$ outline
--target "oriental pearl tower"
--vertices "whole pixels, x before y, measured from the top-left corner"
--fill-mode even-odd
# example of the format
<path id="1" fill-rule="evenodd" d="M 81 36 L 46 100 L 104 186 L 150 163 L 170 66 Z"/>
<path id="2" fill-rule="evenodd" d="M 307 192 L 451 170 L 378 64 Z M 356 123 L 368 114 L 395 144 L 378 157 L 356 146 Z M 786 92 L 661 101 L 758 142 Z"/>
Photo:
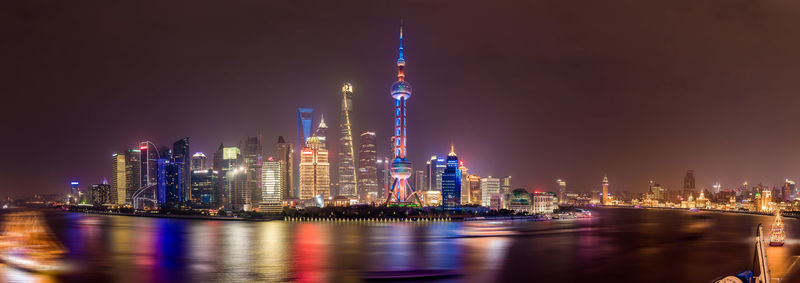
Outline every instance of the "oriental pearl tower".
<path id="1" fill-rule="evenodd" d="M 397 81 L 391 87 L 391 94 L 395 101 L 394 139 L 393 137 L 394 158 L 391 165 L 391 174 L 393 181 L 387 197 L 386 205 L 398 205 L 402 206 L 411 205 L 421 205 L 420 199 L 408 179 L 413 174 L 411 162 L 407 159 L 406 144 L 407 140 L 406 131 L 406 104 L 411 95 L 412 91 L 411 85 L 405 81 L 404 69 L 405 65 L 403 42 L 403 29 L 401 24 L 400 31 L 400 38 L 399 53 L 397 61 L 398 73 Z"/>

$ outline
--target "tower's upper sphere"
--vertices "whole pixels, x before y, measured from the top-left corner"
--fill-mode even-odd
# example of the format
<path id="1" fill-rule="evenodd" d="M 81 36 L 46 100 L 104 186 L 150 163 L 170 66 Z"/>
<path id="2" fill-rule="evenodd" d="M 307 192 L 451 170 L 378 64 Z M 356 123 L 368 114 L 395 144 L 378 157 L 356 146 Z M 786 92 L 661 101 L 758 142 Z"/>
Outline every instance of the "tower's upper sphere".
<path id="1" fill-rule="evenodd" d="M 412 91 L 411 85 L 408 83 L 404 81 L 398 81 L 392 85 L 391 90 L 392 97 L 398 100 L 402 97 L 405 97 L 406 101 L 411 95 Z"/>

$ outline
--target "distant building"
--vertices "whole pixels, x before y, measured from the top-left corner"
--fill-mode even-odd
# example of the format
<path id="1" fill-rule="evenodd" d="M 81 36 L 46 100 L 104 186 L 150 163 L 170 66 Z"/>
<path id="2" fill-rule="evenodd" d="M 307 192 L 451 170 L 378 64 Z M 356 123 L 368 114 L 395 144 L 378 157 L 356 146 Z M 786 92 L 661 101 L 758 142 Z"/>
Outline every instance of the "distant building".
<path id="1" fill-rule="evenodd" d="M 481 179 L 479 175 L 471 174 L 467 176 L 469 181 L 470 203 L 477 205 L 482 205 Z"/>
<path id="2" fill-rule="evenodd" d="M 388 192 L 390 188 L 392 179 L 390 170 L 390 166 L 391 162 L 389 161 L 388 157 L 383 156 L 376 159 L 377 169 L 377 181 L 379 188 L 379 198 L 380 202 L 384 202 L 388 196 Z"/>
<path id="3" fill-rule="evenodd" d="M 459 160 L 459 166 L 458 170 L 460 171 L 461 195 L 461 205 L 471 204 L 470 183 L 469 179 L 468 168 L 464 164 L 464 160 Z"/>
<path id="4" fill-rule="evenodd" d="M 481 198 L 481 206 L 491 207 L 491 199 L 492 195 L 500 195 L 500 179 L 490 176 L 486 178 L 482 178 L 480 182 Z"/>
<path id="5" fill-rule="evenodd" d="M 74 180 L 70 182 L 70 191 L 69 196 L 67 202 L 70 204 L 77 204 L 81 191 L 79 186 L 79 182 L 76 180 Z"/>
<path id="6" fill-rule="evenodd" d="M 442 195 L 441 191 L 426 191 L 424 194 L 424 205 L 427 206 L 441 206 L 442 204 Z"/>
<path id="7" fill-rule="evenodd" d="M 376 133 L 368 131 L 360 134 L 359 159 L 358 179 L 359 197 L 360 201 L 368 203 L 379 203 L 380 189 L 378 183 L 378 178 L 376 140 Z"/>
<path id="8" fill-rule="evenodd" d="M 159 151 L 155 144 L 149 141 L 140 142 L 140 184 L 142 187 L 149 186 L 157 184 L 157 162 L 160 157 Z"/>
<path id="9" fill-rule="evenodd" d="M 96 206 L 100 206 L 108 204 L 112 204 L 114 203 L 111 197 L 111 185 L 107 184 L 93 184 L 90 189 L 91 197 L 91 203 Z"/>
<path id="10" fill-rule="evenodd" d="M 192 154 L 191 165 L 192 171 L 203 170 L 204 170 L 208 169 L 207 162 L 207 158 L 205 154 L 201 152 L 196 152 L 193 156 Z"/>
<path id="11" fill-rule="evenodd" d="M 556 180 L 558 187 L 558 200 L 559 204 L 566 204 L 567 202 L 565 192 L 566 194 L 566 181 L 565 181 L 561 179 Z"/>
<path id="12" fill-rule="evenodd" d="M 415 172 L 414 179 L 414 188 L 418 190 L 425 191 L 426 185 L 426 175 L 424 170 L 418 170 Z"/>
<path id="13" fill-rule="evenodd" d="M 507 194 L 511 192 L 512 185 L 511 182 L 512 177 L 510 176 L 506 176 L 501 178 L 501 194 Z"/>
<path id="14" fill-rule="evenodd" d="M 445 159 L 438 157 L 434 154 L 426 164 L 426 175 L 425 173 L 426 184 L 425 191 L 441 191 L 442 187 L 442 174 L 446 166 L 445 163 Z"/>
<path id="15" fill-rule="evenodd" d="M 500 193 L 495 193 L 497 194 L 492 194 L 490 197 L 489 205 L 488 207 L 493 210 L 497 210 L 504 209 L 505 203 L 505 195 Z"/>
<path id="16" fill-rule="evenodd" d="M 281 168 L 281 200 L 292 199 L 296 197 L 294 190 L 294 155 L 291 143 L 286 143 L 283 137 L 279 135 L 277 145 L 277 160 L 280 164 Z"/>
<path id="17" fill-rule="evenodd" d="M 687 170 L 684 180 L 683 191 L 683 195 L 684 199 L 688 199 L 689 196 L 695 194 L 696 190 L 695 189 L 695 183 L 694 170 Z"/>
<path id="18" fill-rule="evenodd" d="M 131 198 L 133 193 L 140 188 L 141 179 L 140 172 L 141 165 L 139 160 L 140 150 L 129 149 L 122 153 L 116 153 L 112 155 L 113 159 L 112 168 L 112 190 L 111 195 L 114 202 L 119 205 L 131 204 Z"/>
<path id="19" fill-rule="evenodd" d="M 231 209 L 233 205 L 235 194 L 240 199 L 243 190 L 245 178 L 242 177 L 243 167 L 241 153 L 239 147 L 224 147 L 221 143 L 214 157 L 214 171 L 217 171 L 220 179 L 217 187 L 218 203 L 226 208 Z"/>
<path id="20" fill-rule="evenodd" d="M 505 207 L 510 210 L 517 212 L 525 212 L 529 213 L 533 212 L 533 205 L 532 196 L 527 190 L 521 188 L 515 189 L 505 196 Z"/>
<path id="21" fill-rule="evenodd" d="M 340 124 L 339 125 L 340 132 L 338 154 L 338 173 L 337 177 L 338 185 L 338 195 L 353 198 L 358 198 L 357 185 L 357 179 L 355 161 L 353 140 L 351 124 L 353 88 L 350 83 L 345 83 L 342 87 Z"/>
<path id="22" fill-rule="evenodd" d="M 446 167 L 442 175 L 442 203 L 444 208 L 448 210 L 454 210 L 459 208 L 461 204 L 461 173 L 458 167 L 458 157 L 454 151 L 454 147 L 451 143 L 451 150 L 446 160 Z"/>
<path id="23" fill-rule="evenodd" d="M 327 149 L 327 145 L 328 127 L 324 120 L 324 116 L 322 114 L 320 120 L 320 121 L 314 134 L 320 141 L 321 145 L 321 147 Z"/>
<path id="24" fill-rule="evenodd" d="M 210 169 L 200 169 L 198 170 L 193 170 L 191 178 L 191 198 L 190 203 L 193 208 L 216 208 L 218 203 L 216 189 L 218 187 L 219 177 L 218 172 Z"/>
<path id="25" fill-rule="evenodd" d="M 248 194 L 243 201 L 242 209 L 246 211 L 252 211 L 256 209 L 258 204 L 262 200 L 261 175 L 262 174 L 261 165 L 263 153 L 263 147 L 260 136 L 256 137 L 247 137 L 244 143 L 244 147 L 242 151 L 243 156 L 244 168 L 246 172 L 246 189 Z"/>
<path id="26" fill-rule="evenodd" d="M 651 192 L 653 196 L 653 199 L 660 201 L 664 201 L 666 198 L 666 192 L 664 188 L 659 184 L 651 181 Z"/>
<path id="27" fill-rule="evenodd" d="M 299 132 L 300 134 L 298 143 L 299 141 L 300 149 L 306 146 L 307 139 L 312 136 L 313 114 L 313 109 L 307 108 L 298 108 Z"/>
<path id="28" fill-rule="evenodd" d="M 609 205 L 611 204 L 611 200 L 608 189 L 609 185 L 609 182 L 607 176 L 604 176 L 603 180 L 601 184 L 602 188 L 602 204 L 605 205 Z"/>
<path id="29" fill-rule="evenodd" d="M 281 186 L 281 181 L 283 173 L 281 170 L 283 169 L 282 164 L 271 156 L 267 160 L 262 163 L 261 186 L 261 194 L 262 198 L 259 204 L 259 211 L 277 213 L 282 211 Z"/>
<path id="30" fill-rule="evenodd" d="M 796 184 L 793 180 L 786 179 L 784 185 L 782 189 L 782 197 L 785 202 L 787 202 L 794 201 L 796 197 L 795 193 L 796 189 Z"/>
<path id="31" fill-rule="evenodd" d="M 533 198 L 533 213 L 551 213 L 555 210 L 554 199 L 557 197 L 552 193 L 547 192 L 543 193 L 534 193 Z"/>
<path id="32" fill-rule="evenodd" d="M 190 186 L 191 182 L 191 159 L 189 145 L 189 138 L 187 137 L 179 140 L 173 143 L 172 158 L 172 163 L 176 165 L 178 170 L 176 195 L 178 196 L 178 202 L 187 202 L 190 200 L 191 190 Z"/>
<path id="33" fill-rule="evenodd" d="M 323 199 L 327 199 L 330 195 L 330 165 L 328 159 L 328 151 L 322 147 L 319 139 L 315 137 L 310 137 L 307 143 L 309 145 L 301 151 L 300 166 L 300 199 L 307 200 L 321 195 Z"/>

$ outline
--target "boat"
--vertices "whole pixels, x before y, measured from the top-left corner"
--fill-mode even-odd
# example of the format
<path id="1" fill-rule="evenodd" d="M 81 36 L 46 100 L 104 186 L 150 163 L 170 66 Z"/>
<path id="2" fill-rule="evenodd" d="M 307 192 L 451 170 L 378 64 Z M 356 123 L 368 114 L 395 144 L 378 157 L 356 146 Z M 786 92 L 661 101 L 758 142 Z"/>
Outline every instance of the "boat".
<path id="1" fill-rule="evenodd" d="M 769 246 L 783 246 L 785 239 L 785 232 L 780 211 L 777 211 L 775 221 L 771 227 L 770 232 L 770 239 Z"/>
<path id="2" fill-rule="evenodd" d="M 9 213 L 5 217 L 0 236 L 0 261 L 12 267 L 30 272 L 50 274 L 59 273 L 67 269 L 61 257 L 68 251 L 57 239 L 44 221 L 42 212 L 33 211 Z"/>

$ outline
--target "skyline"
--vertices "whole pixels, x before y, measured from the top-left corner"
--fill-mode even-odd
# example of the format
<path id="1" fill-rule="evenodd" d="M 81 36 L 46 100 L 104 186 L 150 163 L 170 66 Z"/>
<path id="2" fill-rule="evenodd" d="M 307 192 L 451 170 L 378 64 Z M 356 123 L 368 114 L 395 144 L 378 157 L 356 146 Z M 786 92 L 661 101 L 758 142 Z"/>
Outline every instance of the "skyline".
<path id="1" fill-rule="evenodd" d="M 133 24 L 150 11 L 132 9 L 130 2 L 118 8 L 97 4 L 109 15 L 89 15 L 86 2 L 52 9 L 52 19 L 24 16 L 25 7 L 13 7 L 11 20 L 28 28 L 8 36 L 9 69 L 15 70 L 0 91 L 17 94 L 2 115 L 9 137 L 1 144 L 12 151 L 3 164 L 0 191 L 12 194 L 23 192 L 57 193 L 68 189 L 70 179 L 77 178 L 83 186 L 110 179 L 110 155 L 149 140 L 162 147 L 188 135 L 192 141 L 192 152 L 212 153 L 221 141 L 229 146 L 256 134 L 264 136 L 265 156 L 276 156 L 274 142 L 280 134 L 297 147 L 296 108 L 308 107 L 328 116 L 329 124 L 337 125 L 341 83 L 353 83 L 353 134 L 374 130 L 380 154 L 388 156 L 391 117 L 388 87 L 394 81 L 395 29 L 401 17 L 411 37 L 406 38 L 409 80 L 414 82 L 415 98 L 408 103 L 414 114 L 409 119 L 409 158 L 419 171 L 430 155 L 445 156 L 452 141 L 469 170 L 482 176 L 514 175 L 514 188 L 556 191 L 555 179 L 565 179 L 568 190 L 585 191 L 599 188 L 603 175 L 608 174 L 611 190 L 645 191 L 651 179 L 672 190 L 680 189 L 686 170 L 695 170 L 698 190 L 719 181 L 725 189 L 745 182 L 778 186 L 786 179 L 800 179 L 798 132 L 791 130 L 800 120 L 796 112 L 798 83 L 791 77 L 800 67 L 800 56 L 792 53 L 800 43 L 791 35 L 790 19 L 799 12 L 795 3 L 746 3 L 740 11 L 734 4 L 703 5 L 698 13 L 685 13 L 680 21 L 646 12 L 652 19 L 638 18 L 636 11 L 648 9 L 646 4 L 598 6 L 605 22 L 598 25 L 594 9 L 568 10 L 569 3 L 534 3 L 533 16 L 514 11 L 506 18 L 498 16 L 507 7 L 489 7 L 484 16 L 473 2 L 446 12 L 443 7 L 413 2 L 405 11 L 386 11 L 362 2 L 355 20 L 334 16 L 357 6 L 324 6 L 335 10 L 329 15 L 304 15 L 295 8 L 269 3 L 218 12 L 218 18 L 198 17 L 216 6 L 199 4 L 185 13 L 169 19 L 170 6 L 138 25 Z M 152 100 L 152 115 L 118 114 L 143 102 Z M 301 13 L 295 18 L 265 17 L 259 13 L 270 11 Z M 92 26 L 94 19 L 124 15 L 119 21 Z M 681 2 L 650 9 L 682 11 Z M 188 104 L 182 116 L 170 112 L 177 103 Z M 640 21 L 644 27 L 625 27 L 626 21 Z M 36 170 L 44 160 L 50 167 L 46 171 Z M 338 131 L 332 131 L 328 142 L 338 140 Z M 457 109 L 457 115 L 445 115 L 445 109 Z M 455 20 L 468 15 L 472 22 Z M 658 30 L 665 25 L 676 31 Z M 795 5 L 792 9 L 771 5 Z"/>

